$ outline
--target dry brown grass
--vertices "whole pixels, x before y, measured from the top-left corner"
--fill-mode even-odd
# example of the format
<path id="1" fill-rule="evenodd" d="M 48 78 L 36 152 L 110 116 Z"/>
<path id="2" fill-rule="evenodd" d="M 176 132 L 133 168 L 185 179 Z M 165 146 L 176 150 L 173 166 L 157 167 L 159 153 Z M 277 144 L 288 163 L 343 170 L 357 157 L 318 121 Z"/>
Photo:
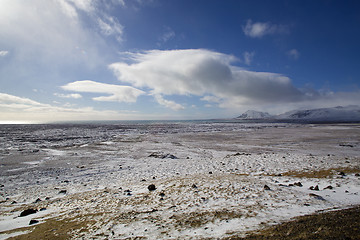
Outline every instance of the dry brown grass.
<path id="1" fill-rule="evenodd" d="M 349 174 L 360 173 L 360 168 L 358 167 L 352 168 L 354 167 L 341 167 L 337 168 L 333 168 L 317 170 L 305 171 L 291 171 L 280 174 L 283 176 L 287 176 L 301 178 L 327 178 L 332 177 L 339 174 L 341 172 L 345 173 L 346 175 Z"/>

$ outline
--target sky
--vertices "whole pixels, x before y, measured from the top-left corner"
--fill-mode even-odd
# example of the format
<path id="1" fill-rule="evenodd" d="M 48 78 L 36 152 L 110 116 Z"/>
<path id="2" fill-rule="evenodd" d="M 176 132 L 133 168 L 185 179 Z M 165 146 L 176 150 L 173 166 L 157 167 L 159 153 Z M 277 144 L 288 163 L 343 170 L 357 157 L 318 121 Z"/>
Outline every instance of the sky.
<path id="1" fill-rule="evenodd" d="M 292 110 L 353 105 L 360 105 L 360 2 L 347 0 L 309 0 L 296 1 L 264 0 L 104 0 L 0 0 L 0 123 L 34 123 L 59 121 L 108 120 L 164 120 L 233 118 L 250 109 L 277 114 Z"/>

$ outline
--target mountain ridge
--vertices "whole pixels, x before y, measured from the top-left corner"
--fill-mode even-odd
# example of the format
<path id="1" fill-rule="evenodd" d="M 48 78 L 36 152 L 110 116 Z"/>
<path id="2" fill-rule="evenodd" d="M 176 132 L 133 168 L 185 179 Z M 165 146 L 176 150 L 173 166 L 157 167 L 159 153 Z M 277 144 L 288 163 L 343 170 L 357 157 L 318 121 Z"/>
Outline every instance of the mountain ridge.
<path id="1" fill-rule="evenodd" d="M 252 120 L 250 119 L 257 120 L 280 120 L 315 121 L 360 121 L 360 106 L 354 105 L 347 106 L 341 106 L 326 108 L 320 108 L 300 110 L 296 110 L 290 111 L 277 115 L 271 115 L 266 112 L 262 112 L 251 110 L 246 111 L 241 115 L 235 118 L 237 119 Z"/>

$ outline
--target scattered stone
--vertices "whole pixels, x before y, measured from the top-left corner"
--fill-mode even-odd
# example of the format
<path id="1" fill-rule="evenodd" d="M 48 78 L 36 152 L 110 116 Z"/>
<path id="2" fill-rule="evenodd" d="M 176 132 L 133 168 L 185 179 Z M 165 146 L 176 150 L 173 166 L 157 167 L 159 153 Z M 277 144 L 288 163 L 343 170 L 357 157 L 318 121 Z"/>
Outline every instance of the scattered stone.
<path id="1" fill-rule="evenodd" d="M 326 189 L 330 189 L 330 190 L 334 188 L 330 185 L 326 187 L 325 186 L 324 191 Z"/>
<path id="2" fill-rule="evenodd" d="M 337 174 L 341 176 L 345 176 L 347 175 L 343 172 L 341 171 Z"/>
<path id="3" fill-rule="evenodd" d="M 146 180 L 144 179 L 142 179 L 141 182 L 146 182 Z"/>
<path id="4" fill-rule="evenodd" d="M 349 144 L 339 144 L 339 146 L 348 147 L 352 147 L 350 148 L 355 147 L 353 145 Z"/>
<path id="5" fill-rule="evenodd" d="M 209 174 L 213 174 L 213 172 L 211 171 L 209 171 Z"/>
<path id="6" fill-rule="evenodd" d="M 249 156 L 252 154 L 248 153 L 243 153 L 245 152 L 241 153 L 237 152 L 239 153 L 237 153 L 232 156 Z"/>
<path id="7" fill-rule="evenodd" d="M 196 184 L 194 184 L 193 183 L 192 188 L 196 188 L 194 189 L 198 188 Z"/>
<path id="8" fill-rule="evenodd" d="M 165 196 L 165 192 L 164 194 L 163 192 L 159 194 L 159 196 L 164 197 Z"/>
<path id="9" fill-rule="evenodd" d="M 167 158 L 172 159 L 177 159 L 179 158 L 175 156 L 175 155 L 167 153 L 167 154 L 160 152 L 155 152 L 151 153 L 148 157 L 151 157 L 163 159 Z"/>
<path id="10" fill-rule="evenodd" d="M 34 203 L 37 203 L 43 201 L 39 198 L 37 198 Z"/>
<path id="11" fill-rule="evenodd" d="M 359 177 L 360 175 L 359 173 L 356 173 L 355 176 Z"/>
<path id="12" fill-rule="evenodd" d="M 47 210 L 45 207 L 43 208 L 42 208 L 38 211 L 43 211 Z"/>
<path id="13" fill-rule="evenodd" d="M 31 219 L 29 223 L 29 225 L 31 225 L 39 223 L 39 221 L 34 219 Z"/>
<path id="14" fill-rule="evenodd" d="M 314 186 L 310 186 L 309 188 L 310 190 L 319 191 L 319 188 L 317 184 L 314 188 Z"/>
<path id="15" fill-rule="evenodd" d="M 291 187 L 295 185 L 294 184 L 290 184 L 287 186 Z"/>
<path id="16" fill-rule="evenodd" d="M 132 191 L 128 189 L 123 192 L 127 193 L 131 193 Z"/>
<path id="17" fill-rule="evenodd" d="M 269 186 L 268 185 L 264 185 L 264 190 L 271 190 Z"/>
<path id="18" fill-rule="evenodd" d="M 16 204 L 18 202 L 14 201 L 10 204 Z"/>
<path id="19" fill-rule="evenodd" d="M 322 200 L 326 200 L 324 198 L 316 194 L 310 193 L 309 195 L 310 197 L 314 197 L 315 199 Z"/>
<path id="20" fill-rule="evenodd" d="M 300 187 L 302 187 L 303 186 L 301 182 L 295 182 L 294 185 Z"/>
<path id="21" fill-rule="evenodd" d="M 59 194 L 66 194 L 67 192 L 67 190 L 63 190 L 59 191 Z"/>
<path id="22" fill-rule="evenodd" d="M 276 176 L 278 176 L 279 177 L 283 175 L 280 173 L 275 175 Z"/>
<path id="23" fill-rule="evenodd" d="M 5 186 L 2 184 L 0 186 L 2 188 Z"/>
<path id="24" fill-rule="evenodd" d="M 19 217 L 22 217 L 27 216 L 31 214 L 35 214 L 37 211 L 37 209 L 27 209 L 21 212 Z"/>
<path id="25" fill-rule="evenodd" d="M 45 200 L 50 200 L 50 197 L 46 197 Z"/>
<path id="26" fill-rule="evenodd" d="M 156 186 L 153 184 L 152 184 L 148 186 L 148 190 L 151 191 L 152 191 L 156 190 Z"/>

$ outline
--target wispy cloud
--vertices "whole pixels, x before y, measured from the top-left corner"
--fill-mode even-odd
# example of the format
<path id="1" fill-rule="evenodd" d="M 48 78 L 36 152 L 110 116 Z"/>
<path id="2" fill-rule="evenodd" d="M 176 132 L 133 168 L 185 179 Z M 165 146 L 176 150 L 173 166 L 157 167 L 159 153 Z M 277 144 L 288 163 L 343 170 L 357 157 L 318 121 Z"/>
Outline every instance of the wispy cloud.
<path id="1" fill-rule="evenodd" d="M 300 55 L 300 52 L 296 49 L 292 49 L 288 51 L 287 52 L 288 57 L 289 57 L 294 60 L 295 60 L 299 59 Z"/>
<path id="2" fill-rule="evenodd" d="M 91 107 L 75 108 L 70 105 L 61 107 L 48 104 L 44 104 L 33 100 L 4 93 L 0 93 L 0 122 L 26 121 L 27 122 L 46 122 L 59 121 L 82 120 L 103 120 L 134 119 L 139 118 L 139 116 L 133 112 L 121 112 L 105 110 L 96 110 Z"/>
<path id="3" fill-rule="evenodd" d="M 168 100 L 164 99 L 162 95 L 158 94 L 155 94 L 154 97 L 155 99 L 159 104 L 176 111 L 185 109 L 185 107 L 184 106 L 173 101 Z"/>
<path id="4" fill-rule="evenodd" d="M 246 52 L 248 51 L 244 52 L 243 57 L 244 57 L 244 61 L 246 65 L 251 65 L 252 62 L 255 55 L 255 52 Z"/>
<path id="5" fill-rule="evenodd" d="M 158 44 L 162 43 L 165 43 L 176 36 L 175 32 L 169 27 L 165 27 L 165 31 L 159 38 L 160 43 Z"/>
<path id="6" fill-rule="evenodd" d="M 250 19 L 248 19 L 246 25 L 242 27 L 244 34 L 249 37 L 254 38 L 260 38 L 266 35 L 279 34 L 288 33 L 289 31 L 289 27 L 285 25 L 273 24 L 269 22 L 254 22 Z"/>
<path id="7" fill-rule="evenodd" d="M 98 24 L 100 28 L 102 33 L 107 36 L 115 36 L 118 42 L 122 42 L 123 31 L 123 27 L 114 17 L 108 16 L 106 16 L 102 18 L 98 18 Z"/>
<path id="8" fill-rule="evenodd" d="M 136 102 L 138 96 L 146 93 L 141 90 L 134 88 L 135 87 L 117 85 L 101 83 L 93 81 L 87 80 L 78 81 L 66 84 L 60 88 L 68 91 L 94 93 L 102 93 L 109 94 L 109 96 L 94 97 L 93 100 L 98 101 L 102 101 L 125 102 Z"/>
<path id="9" fill-rule="evenodd" d="M 1 52 L 0 50 L 0 57 L 6 56 L 9 52 L 7 51 L 2 50 Z"/>
<path id="10" fill-rule="evenodd" d="M 77 99 L 82 98 L 82 95 L 78 94 L 66 94 L 54 93 L 55 96 L 63 98 L 70 98 Z"/>

